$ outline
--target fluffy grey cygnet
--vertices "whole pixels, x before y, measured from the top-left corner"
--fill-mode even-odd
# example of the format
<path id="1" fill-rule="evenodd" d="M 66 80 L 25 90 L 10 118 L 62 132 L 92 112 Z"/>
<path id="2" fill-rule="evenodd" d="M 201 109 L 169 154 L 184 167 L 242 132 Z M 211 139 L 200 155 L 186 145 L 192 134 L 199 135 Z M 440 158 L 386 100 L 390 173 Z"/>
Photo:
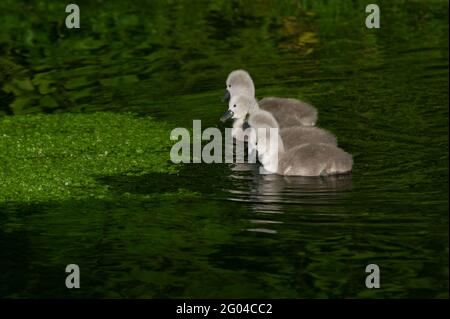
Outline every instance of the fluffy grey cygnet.
<path id="1" fill-rule="evenodd" d="M 317 121 L 317 110 L 312 106 L 300 100 L 288 98 L 268 97 L 262 99 L 259 103 L 260 108 L 269 112 L 274 116 L 281 128 L 301 125 L 306 126 L 314 126 Z M 244 70 L 235 70 L 230 73 L 226 81 L 226 90 L 224 99 L 230 99 L 235 96 L 240 95 L 255 98 L 255 89 L 253 81 L 248 72 Z M 236 118 L 234 128 L 242 127 L 242 119 Z"/>
<path id="2" fill-rule="evenodd" d="M 278 130 L 278 123 L 272 114 L 266 111 L 259 109 L 257 103 L 254 99 L 239 95 L 231 98 L 228 112 L 231 118 L 238 118 L 249 115 L 248 122 L 250 126 L 256 133 L 254 141 L 259 160 L 263 167 L 262 173 L 269 174 L 276 174 L 288 176 L 311 176 L 330 175 L 346 173 L 352 171 L 353 160 L 352 156 L 340 148 L 332 144 L 318 143 L 308 143 L 293 147 L 289 149 L 285 147 Z"/>
<path id="3" fill-rule="evenodd" d="M 274 115 L 266 110 L 261 109 L 258 102 L 254 98 L 247 95 L 235 95 L 230 99 L 229 108 L 223 116 L 221 120 L 225 120 L 230 118 L 234 119 L 232 131 L 232 136 L 241 141 L 248 140 L 249 136 L 245 132 L 244 127 L 245 119 L 247 119 L 247 124 L 252 127 L 280 128 L 279 133 L 283 142 L 284 146 L 287 150 L 302 144 L 313 143 L 322 143 L 326 144 L 337 145 L 336 137 L 328 131 L 318 127 L 298 126 L 294 126 L 286 128 L 281 128 Z"/>

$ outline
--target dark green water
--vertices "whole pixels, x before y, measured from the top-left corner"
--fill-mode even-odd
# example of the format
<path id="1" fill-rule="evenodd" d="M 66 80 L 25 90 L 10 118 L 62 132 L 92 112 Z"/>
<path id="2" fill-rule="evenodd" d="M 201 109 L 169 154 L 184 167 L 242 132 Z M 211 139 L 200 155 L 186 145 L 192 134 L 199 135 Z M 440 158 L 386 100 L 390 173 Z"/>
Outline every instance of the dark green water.
<path id="1" fill-rule="evenodd" d="M 152 116 L 173 126 L 192 127 L 192 119 L 201 119 L 203 127 L 225 127 L 217 121 L 227 106 L 219 101 L 227 74 L 235 68 L 246 68 L 254 78 L 258 97 L 273 95 L 306 99 L 319 109 L 319 125 L 335 133 L 342 148 L 354 155 L 355 165 L 352 175 L 335 178 L 286 178 L 278 176 L 259 176 L 256 165 L 186 164 L 177 175 L 155 174 L 137 177 L 121 175 L 98 178 L 118 195 L 116 201 L 103 200 L 0 204 L 0 295 L 6 297 L 125 297 L 129 298 L 178 297 L 363 298 L 448 297 L 448 1 L 380 1 L 381 29 L 365 29 L 365 1 L 303 1 L 299 4 L 286 1 L 224 1 L 193 2 L 139 1 L 129 5 L 118 1 L 80 1 L 82 29 L 69 31 L 64 27 L 65 3 L 37 1 L 1 1 L 0 42 L 0 114 L 112 111 L 130 111 Z M 181 188 L 200 193 L 200 197 L 175 201 L 126 199 L 119 194 L 156 194 Z M 67 290 L 64 284 L 66 264 L 77 263 L 81 269 L 81 290 Z M 381 269 L 381 289 L 365 288 L 365 266 L 375 262 Z"/>

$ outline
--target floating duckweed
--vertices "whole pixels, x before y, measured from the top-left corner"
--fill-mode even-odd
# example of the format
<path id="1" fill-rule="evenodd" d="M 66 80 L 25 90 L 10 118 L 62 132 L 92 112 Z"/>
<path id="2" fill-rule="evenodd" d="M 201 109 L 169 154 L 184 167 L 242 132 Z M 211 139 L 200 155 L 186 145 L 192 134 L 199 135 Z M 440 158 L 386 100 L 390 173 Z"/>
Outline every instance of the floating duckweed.
<path id="1" fill-rule="evenodd" d="M 169 161 L 169 153 L 171 142 L 168 137 L 170 130 L 166 125 L 156 122 L 150 117 L 139 118 L 131 114 L 94 113 L 84 114 L 33 115 L 0 118 L 0 201 L 34 202 L 88 197 L 105 198 L 112 196 L 105 185 L 97 182 L 98 177 L 118 174 L 137 175 L 153 172 L 166 173 L 176 173 L 178 167 Z"/>

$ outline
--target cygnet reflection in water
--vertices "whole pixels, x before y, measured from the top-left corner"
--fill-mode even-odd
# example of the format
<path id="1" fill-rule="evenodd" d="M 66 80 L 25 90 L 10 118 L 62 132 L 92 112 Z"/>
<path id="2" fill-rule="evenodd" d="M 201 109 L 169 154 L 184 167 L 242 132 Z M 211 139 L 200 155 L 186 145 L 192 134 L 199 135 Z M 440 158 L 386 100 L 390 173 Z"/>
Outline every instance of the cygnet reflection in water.
<path id="1" fill-rule="evenodd" d="M 249 203 L 251 212 L 256 214 L 247 219 L 255 227 L 250 227 L 246 230 L 253 232 L 261 232 L 271 234 L 276 233 L 275 226 L 282 223 L 278 215 L 284 213 L 286 205 L 292 205 L 305 206 L 310 212 L 319 211 L 323 205 L 332 205 L 342 200 L 345 195 L 352 187 L 352 175 L 348 174 L 318 177 L 284 176 L 274 174 L 264 175 L 259 174 L 258 164 L 250 164 L 245 163 L 231 165 L 231 173 L 228 179 L 232 180 L 233 189 L 228 189 L 229 196 L 227 200 Z"/>
<path id="2" fill-rule="evenodd" d="M 258 164 L 241 163 L 243 164 L 232 164 L 229 179 L 240 182 L 233 184 L 236 188 L 228 191 L 233 194 L 239 195 L 239 198 L 231 197 L 228 199 L 233 200 L 266 203 L 285 204 L 323 204 L 337 199 L 351 189 L 352 183 L 352 179 L 351 174 L 347 174 L 315 177 L 289 176 L 284 176 L 273 174 L 264 175 L 259 173 Z"/>

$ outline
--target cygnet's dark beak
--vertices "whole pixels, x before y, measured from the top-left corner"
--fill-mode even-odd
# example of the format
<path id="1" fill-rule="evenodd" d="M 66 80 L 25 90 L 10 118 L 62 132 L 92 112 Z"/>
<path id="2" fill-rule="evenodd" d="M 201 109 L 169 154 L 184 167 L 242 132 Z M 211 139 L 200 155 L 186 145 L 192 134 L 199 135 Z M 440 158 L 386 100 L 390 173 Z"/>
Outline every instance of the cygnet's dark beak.
<path id="1" fill-rule="evenodd" d="M 226 88 L 224 96 L 222 98 L 222 102 L 228 101 L 230 98 L 230 93 Z"/>
<path id="2" fill-rule="evenodd" d="M 220 121 L 224 122 L 233 117 L 234 113 L 233 111 L 229 110 L 227 110 L 222 116 L 220 119 Z"/>

